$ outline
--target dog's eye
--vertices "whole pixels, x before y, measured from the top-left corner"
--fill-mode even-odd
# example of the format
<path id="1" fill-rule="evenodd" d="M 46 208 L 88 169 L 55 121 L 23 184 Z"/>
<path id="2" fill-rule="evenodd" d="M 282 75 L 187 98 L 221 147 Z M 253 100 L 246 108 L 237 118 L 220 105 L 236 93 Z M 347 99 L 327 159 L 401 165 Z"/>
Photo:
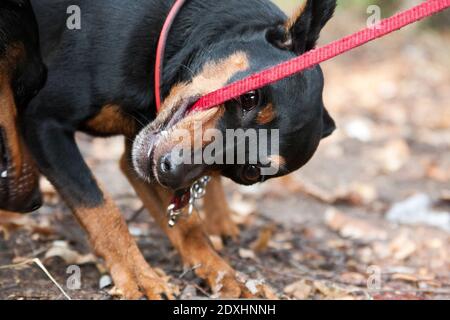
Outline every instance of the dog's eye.
<path id="1" fill-rule="evenodd" d="M 249 111 L 257 107 L 258 107 L 260 100 L 260 96 L 259 91 L 251 91 L 240 97 L 240 104 L 243 110 L 245 111 Z"/>
<path id="2" fill-rule="evenodd" d="M 261 177 L 261 169 L 258 167 L 254 165 L 249 165 L 245 167 L 242 174 L 243 174 L 243 179 L 248 182 L 253 183 L 260 181 Z"/>

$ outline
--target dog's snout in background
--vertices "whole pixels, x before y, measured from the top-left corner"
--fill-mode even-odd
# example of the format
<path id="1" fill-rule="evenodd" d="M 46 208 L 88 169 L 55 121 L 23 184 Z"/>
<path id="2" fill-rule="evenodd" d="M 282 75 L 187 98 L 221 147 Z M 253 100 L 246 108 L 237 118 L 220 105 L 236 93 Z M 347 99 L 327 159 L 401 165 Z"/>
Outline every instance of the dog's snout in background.
<path id="1" fill-rule="evenodd" d="M 41 195 L 39 189 L 39 173 L 28 151 L 26 144 L 23 139 L 20 116 L 30 101 L 44 85 L 46 77 L 46 69 L 41 57 L 39 41 L 39 31 L 31 5 L 28 0 L 5 0 L 0 3 L 0 134 L 0 209 L 21 212 L 29 212 L 38 209 L 42 203 Z"/>

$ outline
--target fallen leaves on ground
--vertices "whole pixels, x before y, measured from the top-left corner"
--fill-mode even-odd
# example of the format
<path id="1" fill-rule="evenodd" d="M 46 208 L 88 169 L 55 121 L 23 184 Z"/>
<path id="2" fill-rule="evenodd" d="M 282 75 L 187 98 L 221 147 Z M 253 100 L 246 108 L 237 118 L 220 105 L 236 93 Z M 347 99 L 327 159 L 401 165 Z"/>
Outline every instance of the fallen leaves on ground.
<path id="1" fill-rule="evenodd" d="M 293 283 L 284 288 L 284 292 L 287 296 L 294 299 L 303 300 L 314 298 L 318 298 L 330 300 L 354 300 L 358 297 L 354 293 L 356 288 L 342 285 L 338 285 L 329 281 L 319 280 L 308 280 L 304 279 Z"/>
<path id="2" fill-rule="evenodd" d="M 272 224 L 262 228 L 262 229 L 259 233 L 258 238 L 252 243 L 250 247 L 254 252 L 259 253 L 265 251 L 269 246 L 269 244 L 276 230 L 276 226 Z"/>
<path id="3" fill-rule="evenodd" d="M 38 224 L 32 219 L 29 216 L 10 212 L 0 211 L 0 232 L 3 232 L 4 238 L 8 240 L 10 233 L 19 229 L 24 229 L 33 233 L 36 233 L 48 236 L 53 233 L 53 229 L 47 226 Z"/>
<path id="4" fill-rule="evenodd" d="M 367 220 L 363 219 L 358 219 L 345 214 L 331 207 L 325 214 L 325 221 L 328 226 L 334 231 L 338 232 L 342 237 L 367 241 L 380 240 L 385 240 L 388 236 L 386 231 L 371 224 Z"/>
<path id="5" fill-rule="evenodd" d="M 450 233 L 450 212 L 438 211 L 433 209 L 433 201 L 427 194 L 416 194 L 405 200 L 397 203 L 393 205 L 386 215 L 389 221 L 402 224 L 415 225 L 427 225 L 443 229 Z"/>
<path id="6" fill-rule="evenodd" d="M 350 185 L 335 186 L 334 190 L 328 190 L 312 182 L 305 179 L 301 180 L 289 176 L 282 178 L 283 184 L 292 192 L 300 192 L 324 203 L 332 205 L 335 204 L 347 204 L 357 206 L 373 203 L 377 199 L 378 195 L 376 188 L 372 185 L 365 183 L 356 182 Z"/>
<path id="7" fill-rule="evenodd" d="M 65 241 L 55 241 L 52 246 L 45 254 L 45 260 L 47 260 L 56 257 L 61 258 L 66 264 L 71 265 L 82 265 L 86 264 L 95 263 L 97 259 L 94 254 L 89 254 L 83 255 L 74 250 L 70 248 L 69 244 Z"/>

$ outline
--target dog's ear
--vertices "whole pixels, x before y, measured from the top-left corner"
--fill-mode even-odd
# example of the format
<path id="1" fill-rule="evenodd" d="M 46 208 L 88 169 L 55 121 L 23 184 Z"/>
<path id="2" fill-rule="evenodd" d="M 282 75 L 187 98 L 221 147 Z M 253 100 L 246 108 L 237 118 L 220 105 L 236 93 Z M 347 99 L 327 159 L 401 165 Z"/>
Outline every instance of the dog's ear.
<path id="1" fill-rule="evenodd" d="M 323 120 L 322 139 L 329 137 L 336 129 L 336 125 L 334 120 L 331 117 L 329 113 L 326 109 L 327 108 L 323 108 L 323 114 L 322 116 Z"/>
<path id="2" fill-rule="evenodd" d="M 314 48 L 318 39 L 322 29 L 331 18 L 333 16 L 336 6 L 336 0 L 307 0 L 294 16 L 287 21 L 285 26 L 287 31 L 286 43 L 296 54 L 300 55 Z"/>

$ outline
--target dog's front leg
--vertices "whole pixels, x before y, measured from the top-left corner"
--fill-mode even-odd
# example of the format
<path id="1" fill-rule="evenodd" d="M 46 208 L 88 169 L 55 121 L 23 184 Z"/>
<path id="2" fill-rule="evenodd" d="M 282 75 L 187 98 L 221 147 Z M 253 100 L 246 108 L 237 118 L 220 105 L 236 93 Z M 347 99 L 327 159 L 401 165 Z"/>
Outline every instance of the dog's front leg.
<path id="1" fill-rule="evenodd" d="M 234 239 L 238 237 L 239 233 L 239 230 L 237 226 L 231 218 L 232 212 L 228 205 L 225 193 L 220 176 L 213 176 L 208 186 L 204 201 L 205 221 L 205 228 L 208 234 Z"/>
<path id="2" fill-rule="evenodd" d="M 128 228 L 119 210 L 107 194 L 102 192 L 84 161 L 74 139 L 74 133 L 64 125 L 57 122 L 52 118 L 42 118 L 43 116 L 34 114 L 26 117 L 26 131 L 31 150 L 42 172 L 52 183 L 70 207 L 90 237 L 91 244 L 98 255 L 104 259 L 114 281 L 118 293 L 128 299 L 139 299 L 145 296 L 151 299 L 160 299 L 164 294 L 170 298 L 171 294 L 163 280 L 159 278 L 146 262 L 133 238 L 129 233 Z"/>
<path id="3" fill-rule="evenodd" d="M 203 223 L 199 216 L 195 213 L 188 218 L 181 218 L 177 223 L 176 227 L 172 228 L 168 227 L 168 219 L 166 213 L 166 209 L 170 203 L 171 193 L 167 190 L 157 185 L 151 185 L 140 179 L 134 171 L 131 164 L 130 147 L 129 145 L 121 161 L 121 167 L 146 207 L 169 238 L 171 242 L 180 254 L 185 264 L 189 267 L 195 267 L 196 274 L 201 278 L 207 281 L 213 292 L 218 294 L 222 297 L 232 298 L 247 297 L 251 296 L 243 283 L 238 280 L 236 271 L 226 262 L 217 253 L 213 248 L 206 233 L 203 228 Z"/>
<path id="4" fill-rule="evenodd" d="M 92 245 L 96 253 L 104 259 L 108 269 L 114 281 L 117 290 L 117 294 L 127 299 L 139 299 L 145 297 L 154 300 L 158 300 L 162 298 L 173 298 L 168 286 L 153 270 L 147 263 L 141 253 L 135 241 L 128 231 L 128 227 L 119 210 L 110 198 L 106 194 L 102 204 L 93 208 L 88 208 L 78 207 L 73 209 L 76 216 L 88 234 Z"/>

